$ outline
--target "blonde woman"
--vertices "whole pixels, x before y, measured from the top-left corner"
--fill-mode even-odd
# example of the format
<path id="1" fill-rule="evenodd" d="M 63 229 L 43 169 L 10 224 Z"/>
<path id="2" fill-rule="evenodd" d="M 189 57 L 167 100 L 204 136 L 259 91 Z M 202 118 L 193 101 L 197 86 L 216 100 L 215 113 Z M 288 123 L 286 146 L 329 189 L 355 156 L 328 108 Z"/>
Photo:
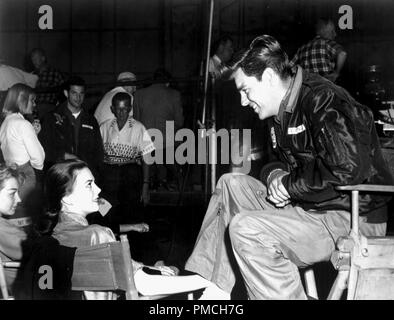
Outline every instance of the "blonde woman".
<path id="1" fill-rule="evenodd" d="M 37 137 L 40 128 L 39 124 L 32 125 L 25 117 L 31 115 L 35 107 L 35 94 L 32 88 L 23 84 L 19 83 L 12 86 L 8 91 L 2 110 L 2 123 L 0 129 L 0 141 L 2 154 L 6 164 L 16 164 L 25 177 L 25 181 L 19 192 L 22 201 L 18 207 L 16 213 L 16 217 L 28 217 L 38 209 L 40 197 L 37 193 L 39 189 L 37 186 L 36 170 L 42 170 L 43 168 L 45 153 Z"/>

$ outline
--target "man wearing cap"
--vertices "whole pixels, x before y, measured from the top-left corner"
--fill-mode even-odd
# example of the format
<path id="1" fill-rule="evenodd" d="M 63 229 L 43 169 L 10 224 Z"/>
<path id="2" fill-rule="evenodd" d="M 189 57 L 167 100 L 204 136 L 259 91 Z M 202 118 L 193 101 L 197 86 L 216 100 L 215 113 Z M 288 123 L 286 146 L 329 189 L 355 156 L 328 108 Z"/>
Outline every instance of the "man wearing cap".
<path id="1" fill-rule="evenodd" d="M 136 90 L 136 86 L 124 85 L 126 86 L 118 86 L 106 93 L 98 105 L 94 114 L 95 117 L 99 125 L 103 124 L 107 120 L 114 118 L 114 114 L 111 111 L 110 106 L 111 108 L 112 99 L 116 93 L 123 92 L 128 93 L 131 97 L 131 105 L 133 105 L 133 99 L 134 101 L 133 95 Z M 135 81 L 136 77 L 133 73 L 129 72 L 123 72 L 118 75 L 117 80 L 119 82 L 131 81 Z M 131 108 L 130 115 L 133 115 L 133 110 Z"/>

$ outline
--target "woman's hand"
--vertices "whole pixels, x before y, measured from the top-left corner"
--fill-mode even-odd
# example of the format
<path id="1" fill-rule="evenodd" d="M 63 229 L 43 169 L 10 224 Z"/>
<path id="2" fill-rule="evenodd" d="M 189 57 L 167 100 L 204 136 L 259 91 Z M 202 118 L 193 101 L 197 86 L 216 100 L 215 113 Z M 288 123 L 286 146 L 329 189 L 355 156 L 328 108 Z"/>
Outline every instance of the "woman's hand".
<path id="1" fill-rule="evenodd" d="M 169 276 L 175 276 L 176 274 L 174 270 L 170 267 L 166 266 L 158 266 L 156 267 L 149 267 L 149 268 L 160 271 L 162 275 Z"/>
<path id="2" fill-rule="evenodd" d="M 179 269 L 174 266 L 165 266 L 163 260 L 158 260 L 153 267 L 149 267 L 149 268 L 154 269 L 160 271 L 162 275 L 171 276 L 175 276 L 179 274 Z"/>
<path id="3" fill-rule="evenodd" d="M 32 124 L 35 132 L 36 134 L 37 136 L 41 130 L 41 124 L 39 119 L 35 119 Z"/>
<path id="4" fill-rule="evenodd" d="M 121 224 L 120 227 L 120 233 L 126 233 L 132 231 L 138 232 L 141 233 L 149 232 L 150 230 L 149 225 L 145 223 L 139 223 L 135 224 Z"/>

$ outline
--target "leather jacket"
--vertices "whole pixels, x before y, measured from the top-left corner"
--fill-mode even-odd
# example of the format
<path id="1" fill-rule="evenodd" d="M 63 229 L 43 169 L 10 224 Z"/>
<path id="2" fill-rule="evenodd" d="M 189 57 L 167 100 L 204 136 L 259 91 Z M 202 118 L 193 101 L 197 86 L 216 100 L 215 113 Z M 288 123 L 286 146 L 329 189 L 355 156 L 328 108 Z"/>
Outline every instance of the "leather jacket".
<path id="1" fill-rule="evenodd" d="M 40 141 L 43 146 L 46 153 L 46 168 L 48 168 L 59 160 L 64 158 L 65 153 L 69 153 L 75 155 L 80 159 L 86 162 L 96 177 L 103 159 L 103 145 L 99 128 L 96 119 L 86 111 L 82 110 L 78 121 L 73 122 L 73 117 L 67 106 L 67 101 L 59 106 L 54 112 L 47 114 L 43 121 L 41 130 L 38 136 Z"/>
<path id="2" fill-rule="evenodd" d="M 282 102 L 278 116 L 274 118 L 270 126 L 272 143 L 280 162 L 269 163 L 262 169 L 262 179 L 266 184 L 266 178 L 274 169 L 281 168 L 290 173 L 282 178 L 282 182 L 289 194 L 293 205 L 298 205 L 305 210 L 323 213 L 329 210 L 343 210 L 350 211 L 350 194 L 335 190 L 335 186 L 361 184 L 393 184 L 393 178 L 383 157 L 375 127 L 372 111 L 367 107 L 359 103 L 344 89 L 318 75 L 305 72 L 299 67 L 288 92 Z M 374 193 L 360 193 L 359 208 L 360 215 L 367 215 L 367 221 L 371 223 L 379 223 L 387 221 L 387 212 L 386 203 L 391 198 L 386 195 Z"/>

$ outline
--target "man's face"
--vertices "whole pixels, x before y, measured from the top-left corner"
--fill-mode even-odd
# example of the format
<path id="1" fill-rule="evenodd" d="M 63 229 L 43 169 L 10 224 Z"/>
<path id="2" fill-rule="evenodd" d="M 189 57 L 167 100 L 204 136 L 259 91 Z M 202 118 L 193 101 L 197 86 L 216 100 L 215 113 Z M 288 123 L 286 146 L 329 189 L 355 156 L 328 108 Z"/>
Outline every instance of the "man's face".
<path id="1" fill-rule="evenodd" d="M 77 109 L 78 109 L 82 108 L 82 104 L 84 100 L 85 90 L 84 86 L 71 85 L 69 91 L 65 91 L 65 94 L 68 100 L 68 103 L 73 107 Z"/>
<path id="2" fill-rule="evenodd" d="M 45 58 L 41 53 L 37 52 L 36 52 L 31 55 L 31 60 L 35 68 L 35 69 L 39 69 L 44 62 L 45 62 Z"/>
<path id="3" fill-rule="evenodd" d="M 132 95 L 134 94 L 136 90 L 136 86 L 123 86 L 123 87 L 126 91 L 128 93 Z"/>
<path id="4" fill-rule="evenodd" d="M 233 42 L 229 40 L 227 40 L 222 46 L 222 61 L 225 62 L 229 61 L 230 60 L 232 56 L 234 51 L 233 46 Z"/>
<path id="5" fill-rule="evenodd" d="M 329 40 L 333 40 L 337 37 L 336 36 L 335 26 L 333 22 L 329 22 L 326 26 L 324 30 L 324 38 L 325 38 Z"/>
<path id="6" fill-rule="evenodd" d="M 275 90 L 270 83 L 268 74 L 266 74 L 268 67 L 264 72 L 260 80 L 253 76 L 247 76 L 240 67 L 238 68 L 233 75 L 234 80 L 237 88 L 241 95 L 241 102 L 242 106 L 249 106 L 253 108 L 253 109 L 261 120 L 277 115 L 279 110 L 279 105 L 275 103 L 274 94 Z"/>
<path id="7" fill-rule="evenodd" d="M 129 116 L 129 114 L 131 110 L 131 105 L 130 100 L 120 100 L 122 101 L 117 101 L 114 106 L 111 106 L 111 109 L 115 116 L 118 122 L 124 125 L 124 124 L 127 120 Z"/>
<path id="8" fill-rule="evenodd" d="M 123 86 L 122 86 L 126 92 L 130 94 L 131 95 L 133 95 L 134 94 L 136 90 L 136 86 L 132 86 L 127 85 Z M 120 81 L 134 81 L 137 79 L 135 78 L 125 78 Z"/>

